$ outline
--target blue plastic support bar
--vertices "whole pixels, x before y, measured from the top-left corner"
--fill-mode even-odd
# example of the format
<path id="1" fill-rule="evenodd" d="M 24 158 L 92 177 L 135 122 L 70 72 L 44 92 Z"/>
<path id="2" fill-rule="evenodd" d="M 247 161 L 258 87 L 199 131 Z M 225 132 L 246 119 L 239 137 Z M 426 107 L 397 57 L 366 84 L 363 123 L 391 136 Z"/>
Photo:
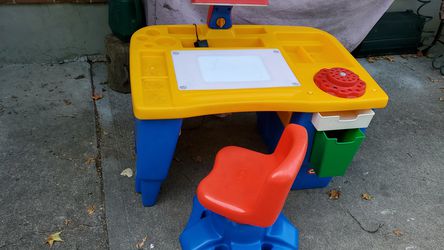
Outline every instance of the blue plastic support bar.
<path id="1" fill-rule="evenodd" d="M 259 132 L 261 136 L 267 147 L 268 153 L 273 153 L 277 145 L 284 130 L 284 127 L 278 116 L 275 112 L 256 112 L 257 120 L 257 124 Z"/>
<path id="2" fill-rule="evenodd" d="M 275 223 L 271 226 L 265 228 L 242 224 L 239 224 L 208 210 L 201 205 L 195 196 L 193 203 L 193 207 L 191 215 L 186 227 L 180 236 L 180 242 L 183 250 L 262 250 L 293 250 L 298 249 L 298 231 L 285 216 L 281 213 Z"/>
<path id="3" fill-rule="evenodd" d="M 308 138 L 308 145 L 306 155 L 304 159 L 303 164 L 309 164 L 314 138 L 316 132 L 316 128 L 314 126 L 311 121 L 312 119 L 312 113 L 293 113 L 292 117 L 291 118 L 290 123 L 294 124 L 298 124 L 302 126 L 307 130 Z"/>
<path id="4" fill-rule="evenodd" d="M 230 29 L 232 26 L 231 13 L 233 6 L 232 6 L 213 5 L 215 6 L 210 6 L 207 23 L 208 27 L 212 29 Z M 220 20 L 219 22 L 217 21 Z"/>
<path id="5" fill-rule="evenodd" d="M 135 124 L 136 158 L 136 167 L 135 186 L 136 192 L 142 193 L 142 202 L 144 206 L 151 206 L 155 204 L 162 182 L 166 179 L 174 154 L 182 123 L 182 119 L 168 120 L 140 120 L 136 119 Z"/>
<path id="6" fill-rule="evenodd" d="M 303 162 L 303 164 L 292 186 L 292 190 L 296 190 L 318 188 L 325 188 L 333 178 L 329 177 L 322 178 L 317 176 L 313 168 L 310 167 L 309 161 L 311 153 L 314 137 L 316 130 L 311 122 L 312 114 L 310 113 L 293 113 L 290 122 L 303 126 L 306 128 L 308 136 L 308 143 L 307 152 Z M 284 127 L 279 117 L 276 112 L 257 112 L 257 122 L 259 131 L 268 149 L 269 153 L 272 153 L 277 145 L 284 129 Z"/>

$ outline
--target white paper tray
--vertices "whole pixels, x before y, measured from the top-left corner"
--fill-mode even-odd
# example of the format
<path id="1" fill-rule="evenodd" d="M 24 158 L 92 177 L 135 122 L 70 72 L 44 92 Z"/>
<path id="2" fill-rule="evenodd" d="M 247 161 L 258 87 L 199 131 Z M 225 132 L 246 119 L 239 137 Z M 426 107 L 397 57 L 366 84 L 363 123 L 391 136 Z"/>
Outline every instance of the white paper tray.
<path id="1" fill-rule="evenodd" d="M 346 111 L 342 112 L 330 112 L 314 113 L 312 117 L 312 123 L 317 130 L 318 131 L 323 131 L 338 130 L 360 128 L 367 128 L 375 114 L 371 109 L 367 110 Z"/>

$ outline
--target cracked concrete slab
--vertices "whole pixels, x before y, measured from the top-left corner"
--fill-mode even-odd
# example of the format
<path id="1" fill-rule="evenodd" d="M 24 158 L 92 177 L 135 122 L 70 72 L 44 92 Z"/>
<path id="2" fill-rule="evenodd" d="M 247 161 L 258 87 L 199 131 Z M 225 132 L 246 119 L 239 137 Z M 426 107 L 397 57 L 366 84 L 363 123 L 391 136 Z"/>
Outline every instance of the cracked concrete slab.
<path id="1" fill-rule="evenodd" d="M 75 62 L 63 64 L 40 64 L 0 65 L 0 191 L 0 249 L 49 249 L 45 243 L 47 236 L 51 233 L 62 231 L 61 236 L 64 241 L 55 243 L 51 249 L 107 249 L 107 239 L 104 221 L 104 210 L 99 176 L 96 171 L 95 160 L 97 152 L 89 68 L 88 62 Z M 89 216 L 87 210 L 91 206 L 95 211 Z"/>
<path id="2" fill-rule="evenodd" d="M 0 163 L 0 223 L 0 249 L 48 249 L 44 239 L 52 232 L 62 231 L 63 243 L 56 243 L 53 249 L 134 249 L 136 244 L 146 237 L 144 249 L 179 249 L 178 238 L 189 216 L 192 201 L 198 182 L 210 171 L 216 152 L 225 145 L 237 145 L 265 152 L 265 148 L 256 130 L 255 115 L 251 113 L 235 114 L 226 118 L 207 117 L 186 122 L 181 135 L 169 177 L 163 187 L 157 205 L 150 208 L 142 207 L 139 194 L 134 193 L 134 179 L 119 175 L 126 167 L 134 170 L 133 121 L 130 96 L 110 91 L 106 83 L 106 66 L 102 63 L 89 64 L 84 61 L 52 65 L 0 65 Z M 373 63 L 360 60 L 391 97 L 389 107 L 379 111 L 367 132 L 368 136 L 345 177 L 335 178 L 327 189 L 296 191 L 290 193 L 283 213 L 300 229 L 300 244 L 303 249 L 436 249 L 443 245 L 444 224 L 443 147 L 441 132 L 443 128 L 443 96 L 444 78 L 431 68 L 430 58 L 395 58 L 394 62 L 379 60 Z M 334 188 L 340 190 L 342 194 L 339 200 L 329 200 L 326 192 Z M 102 97 L 95 102 L 96 114 L 91 97 L 91 80 L 94 84 L 95 95 Z M 359 195 L 366 192 L 375 198 L 369 201 L 362 200 Z M 103 177 L 104 197 L 101 192 L 100 169 Z M 87 207 L 94 207 L 95 211 L 90 217 Z"/>
<path id="3" fill-rule="evenodd" d="M 438 99 L 444 95 L 439 88 L 444 86 L 443 78 L 431 68 L 431 60 L 426 58 L 411 58 L 394 57 L 394 62 L 378 60 L 372 64 L 362 59 L 361 62 L 392 98 L 387 108 L 376 112 L 375 118 L 367 132 L 367 137 L 345 177 L 334 178 L 328 188 L 290 192 L 284 211 L 286 215 L 300 230 L 300 249 L 437 249 L 444 245 L 444 190 L 443 151 L 444 145 L 442 136 L 444 103 Z M 154 207 L 146 208 L 142 207 L 139 195 L 134 193 L 134 179 L 119 175 L 128 166 L 134 170 L 133 121 L 130 96 L 109 91 L 105 83 L 106 75 L 105 65 L 94 65 L 96 87 L 104 91 L 104 98 L 97 102 L 100 121 L 102 128 L 102 155 L 105 201 L 107 212 L 107 222 L 111 249 L 131 249 L 146 236 L 147 240 L 143 249 L 180 249 L 178 237 L 187 221 L 198 182 L 210 171 L 216 152 L 225 145 L 237 145 L 265 152 L 264 146 L 256 131 L 255 116 L 251 113 L 235 114 L 226 118 L 205 117 L 201 125 L 190 129 L 183 129 L 169 176 L 162 188 L 158 203 Z M 329 200 L 326 192 L 333 188 L 341 191 L 342 195 L 339 200 Z M 369 201 L 360 198 L 361 194 L 367 192 L 375 198 Z M 432 83 L 431 78 L 441 81 Z"/>

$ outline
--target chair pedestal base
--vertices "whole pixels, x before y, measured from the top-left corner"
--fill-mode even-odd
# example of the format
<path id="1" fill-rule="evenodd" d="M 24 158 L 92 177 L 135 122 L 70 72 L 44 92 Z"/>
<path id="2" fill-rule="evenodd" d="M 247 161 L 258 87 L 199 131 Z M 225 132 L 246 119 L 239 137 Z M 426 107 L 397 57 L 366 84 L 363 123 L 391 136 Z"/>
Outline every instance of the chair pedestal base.
<path id="1" fill-rule="evenodd" d="M 183 250 L 202 250 L 206 249 L 217 250 L 271 250 L 269 249 L 277 250 L 298 249 L 298 231 L 285 217 L 282 212 L 276 221 L 272 226 L 264 228 L 232 222 L 226 218 L 208 210 L 201 205 L 195 196 L 193 205 L 193 209 L 187 225 L 180 237 L 180 242 Z"/>

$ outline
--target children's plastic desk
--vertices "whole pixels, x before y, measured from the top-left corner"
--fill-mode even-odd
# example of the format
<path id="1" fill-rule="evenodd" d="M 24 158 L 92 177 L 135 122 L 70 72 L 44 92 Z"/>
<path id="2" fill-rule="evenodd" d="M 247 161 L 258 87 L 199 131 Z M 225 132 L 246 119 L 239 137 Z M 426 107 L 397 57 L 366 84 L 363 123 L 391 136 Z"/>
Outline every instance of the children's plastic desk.
<path id="1" fill-rule="evenodd" d="M 166 179 L 179 135 L 183 118 L 223 113 L 262 111 L 281 111 L 282 119 L 290 118 L 292 112 L 310 113 L 373 109 L 386 107 L 389 98 L 368 73 L 332 35 L 314 28 L 289 26 L 234 25 L 231 29 L 221 30 L 213 30 L 204 25 L 162 25 L 142 28 L 132 36 L 130 48 L 130 71 L 133 109 L 136 121 L 136 191 L 141 193 L 144 206 L 150 206 L 155 204 L 162 182 Z M 270 88 L 221 89 L 195 90 L 185 89 L 178 83 L 173 59 L 174 54 L 195 50 L 237 50 L 242 51 L 271 49 L 280 53 L 300 84 L 293 86 Z M 196 31 L 200 40 L 208 40 L 209 48 L 195 48 Z M 364 82 L 358 85 L 358 90 L 346 87 L 353 82 Z M 334 82 L 330 84 L 326 79 L 325 74 Z"/>

